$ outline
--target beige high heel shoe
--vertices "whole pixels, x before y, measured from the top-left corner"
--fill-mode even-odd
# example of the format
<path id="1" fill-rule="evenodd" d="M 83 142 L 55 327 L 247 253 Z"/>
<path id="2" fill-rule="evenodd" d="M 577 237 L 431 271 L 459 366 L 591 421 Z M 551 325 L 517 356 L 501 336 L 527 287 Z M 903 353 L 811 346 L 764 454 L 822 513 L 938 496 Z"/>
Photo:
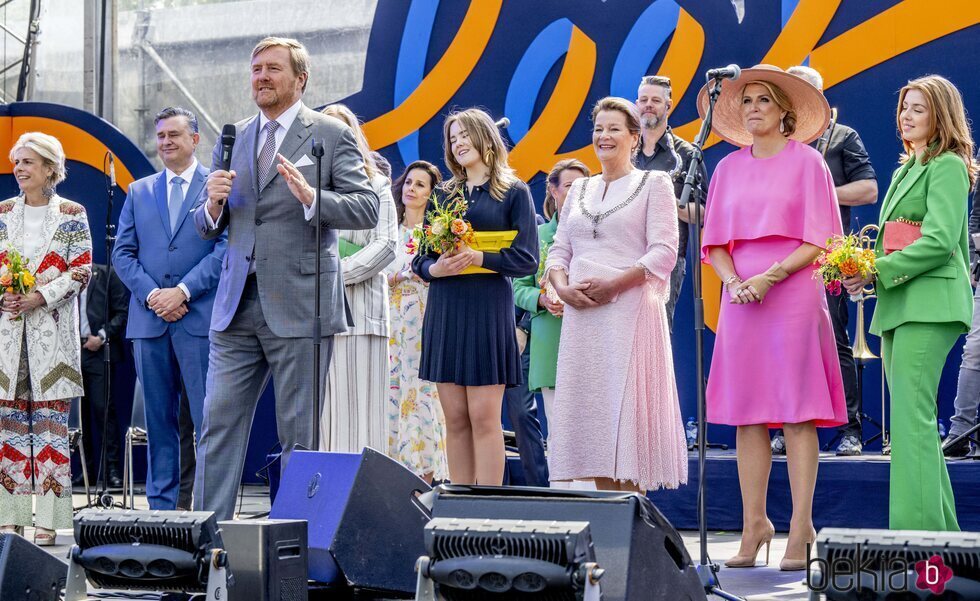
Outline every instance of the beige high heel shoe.
<path id="1" fill-rule="evenodd" d="M 801 571 L 806 569 L 808 558 L 798 559 L 784 557 L 780 562 L 780 571 Z M 804 547 L 815 543 L 817 535 L 816 530 L 811 528 L 811 532 L 807 539 L 804 542 Z"/>
<path id="2" fill-rule="evenodd" d="M 12 533 L 17 534 L 23 537 L 24 535 L 24 526 L 16 525 L 8 525 L 0 527 L 0 533 Z"/>
<path id="3" fill-rule="evenodd" d="M 756 567 L 756 562 L 759 551 L 764 544 L 766 548 L 766 555 L 765 566 L 769 564 L 771 542 L 775 533 L 774 525 L 767 521 L 767 530 L 759 541 L 751 555 L 747 556 L 737 555 L 726 561 L 724 565 L 730 568 L 747 568 Z M 744 531 L 743 533 L 743 541 L 744 539 Z"/>

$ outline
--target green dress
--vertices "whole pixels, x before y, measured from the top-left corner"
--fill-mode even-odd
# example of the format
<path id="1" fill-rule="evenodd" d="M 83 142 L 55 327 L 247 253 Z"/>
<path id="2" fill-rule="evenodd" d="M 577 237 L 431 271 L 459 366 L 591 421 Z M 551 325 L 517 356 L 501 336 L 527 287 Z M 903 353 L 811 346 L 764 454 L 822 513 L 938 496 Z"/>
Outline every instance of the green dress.
<path id="1" fill-rule="evenodd" d="M 515 304 L 531 313 L 530 362 L 528 386 L 531 391 L 538 391 L 544 388 L 555 388 L 558 351 L 562 320 L 538 305 L 538 299 L 541 292 L 538 273 L 518 279 L 513 282 Z M 546 256 L 547 250 L 551 247 L 558 224 L 557 213 L 550 221 L 538 226 L 538 234 L 543 256 Z M 543 272 L 544 258 L 539 262 L 542 267 L 539 272 Z"/>

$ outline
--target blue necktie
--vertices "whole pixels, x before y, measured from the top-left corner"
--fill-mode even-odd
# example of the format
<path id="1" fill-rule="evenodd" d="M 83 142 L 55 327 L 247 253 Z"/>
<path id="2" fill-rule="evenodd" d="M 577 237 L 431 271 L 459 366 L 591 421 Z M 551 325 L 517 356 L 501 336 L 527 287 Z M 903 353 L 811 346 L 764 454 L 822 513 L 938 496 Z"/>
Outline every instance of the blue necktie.
<path id="1" fill-rule="evenodd" d="M 181 177 L 177 176 L 170 181 L 172 185 L 169 200 L 169 211 L 171 231 L 173 234 L 177 224 L 184 199 L 184 194 L 182 188 L 184 181 Z"/>

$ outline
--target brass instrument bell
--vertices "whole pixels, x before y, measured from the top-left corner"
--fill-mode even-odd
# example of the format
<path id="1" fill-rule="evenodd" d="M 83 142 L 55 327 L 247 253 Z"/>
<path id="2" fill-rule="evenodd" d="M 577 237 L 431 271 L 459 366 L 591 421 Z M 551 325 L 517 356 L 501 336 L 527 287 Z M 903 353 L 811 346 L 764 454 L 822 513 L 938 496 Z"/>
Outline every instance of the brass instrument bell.
<path id="1" fill-rule="evenodd" d="M 851 300 L 857 303 L 855 331 L 855 339 L 852 349 L 853 356 L 856 361 L 867 361 L 879 358 L 868 347 L 865 330 L 865 322 L 864 301 L 870 298 L 876 298 L 875 291 L 873 285 L 869 285 L 862 290 L 860 294 L 851 296 Z M 876 224 L 870 224 L 863 227 L 857 235 L 863 248 L 873 249 L 879 228 Z M 870 233 L 874 234 L 875 238 L 871 237 Z"/>

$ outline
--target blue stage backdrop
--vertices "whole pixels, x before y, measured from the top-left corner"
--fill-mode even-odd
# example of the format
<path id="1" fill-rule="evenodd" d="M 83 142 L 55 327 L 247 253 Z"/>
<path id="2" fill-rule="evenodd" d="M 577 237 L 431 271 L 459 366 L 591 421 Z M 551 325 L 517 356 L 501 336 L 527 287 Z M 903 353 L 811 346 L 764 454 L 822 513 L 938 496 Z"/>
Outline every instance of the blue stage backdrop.
<path id="1" fill-rule="evenodd" d="M 898 91 L 909 79 L 930 73 L 943 74 L 962 90 L 969 111 L 980 108 L 980 84 L 966 58 L 980 54 L 980 5 L 973 0 L 952 0 L 940 8 L 925 0 L 842 2 L 838 0 L 762 0 L 747 2 L 741 15 L 730 0 L 700 0 L 520 2 L 412 0 L 411 2 L 379 2 L 369 44 L 363 89 L 343 101 L 362 117 L 369 140 L 392 163 L 396 176 L 410 161 L 421 158 L 443 165 L 442 122 L 451 109 L 481 105 L 497 119 L 510 118 L 505 133 L 512 145 L 511 163 L 530 184 L 538 206 L 544 198 L 544 175 L 559 158 L 576 157 L 598 167 L 591 145 L 590 109 L 601 96 L 616 95 L 634 99 L 640 76 L 657 73 L 672 77 L 675 104 L 669 121 L 678 135 L 691 141 L 699 125 L 695 102 L 707 68 L 735 63 L 746 66 L 767 62 L 785 68 L 803 62 L 822 72 L 830 105 L 839 108 L 840 122 L 854 127 L 863 138 L 879 178 L 882 197 L 901 150 L 895 118 Z M 682 408 L 685 419 L 696 414 L 691 288 L 688 280 L 678 305 L 673 340 Z M 881 362 L 873 360 L 865 371 L 865 410 L 876 419 L 881 418 Z M 939 393 L 940 415 L 947 421 L 952 409 L 961 345 L 951 353 Z M 720 286 L 708 268 L 705 292 L 709 328 L 716 323 Z M 877 221 L 878 205 L 854 209 L 852 229 Z M 709 170 L 734 147 L 713 140 L 706 153 Z M 712 426 L 708 434 L 713 441 L 734 443 L 734 429 Z M 706 343 L 709 363 L 714 334 L 709 330 Z M 870 347 L 879 354 L 879 339 L 870 337 Z M 779 366 L 773 366 L 773 377 L 779 377 Z M 868 302 L 868 321 L 874 304 Z"/>

